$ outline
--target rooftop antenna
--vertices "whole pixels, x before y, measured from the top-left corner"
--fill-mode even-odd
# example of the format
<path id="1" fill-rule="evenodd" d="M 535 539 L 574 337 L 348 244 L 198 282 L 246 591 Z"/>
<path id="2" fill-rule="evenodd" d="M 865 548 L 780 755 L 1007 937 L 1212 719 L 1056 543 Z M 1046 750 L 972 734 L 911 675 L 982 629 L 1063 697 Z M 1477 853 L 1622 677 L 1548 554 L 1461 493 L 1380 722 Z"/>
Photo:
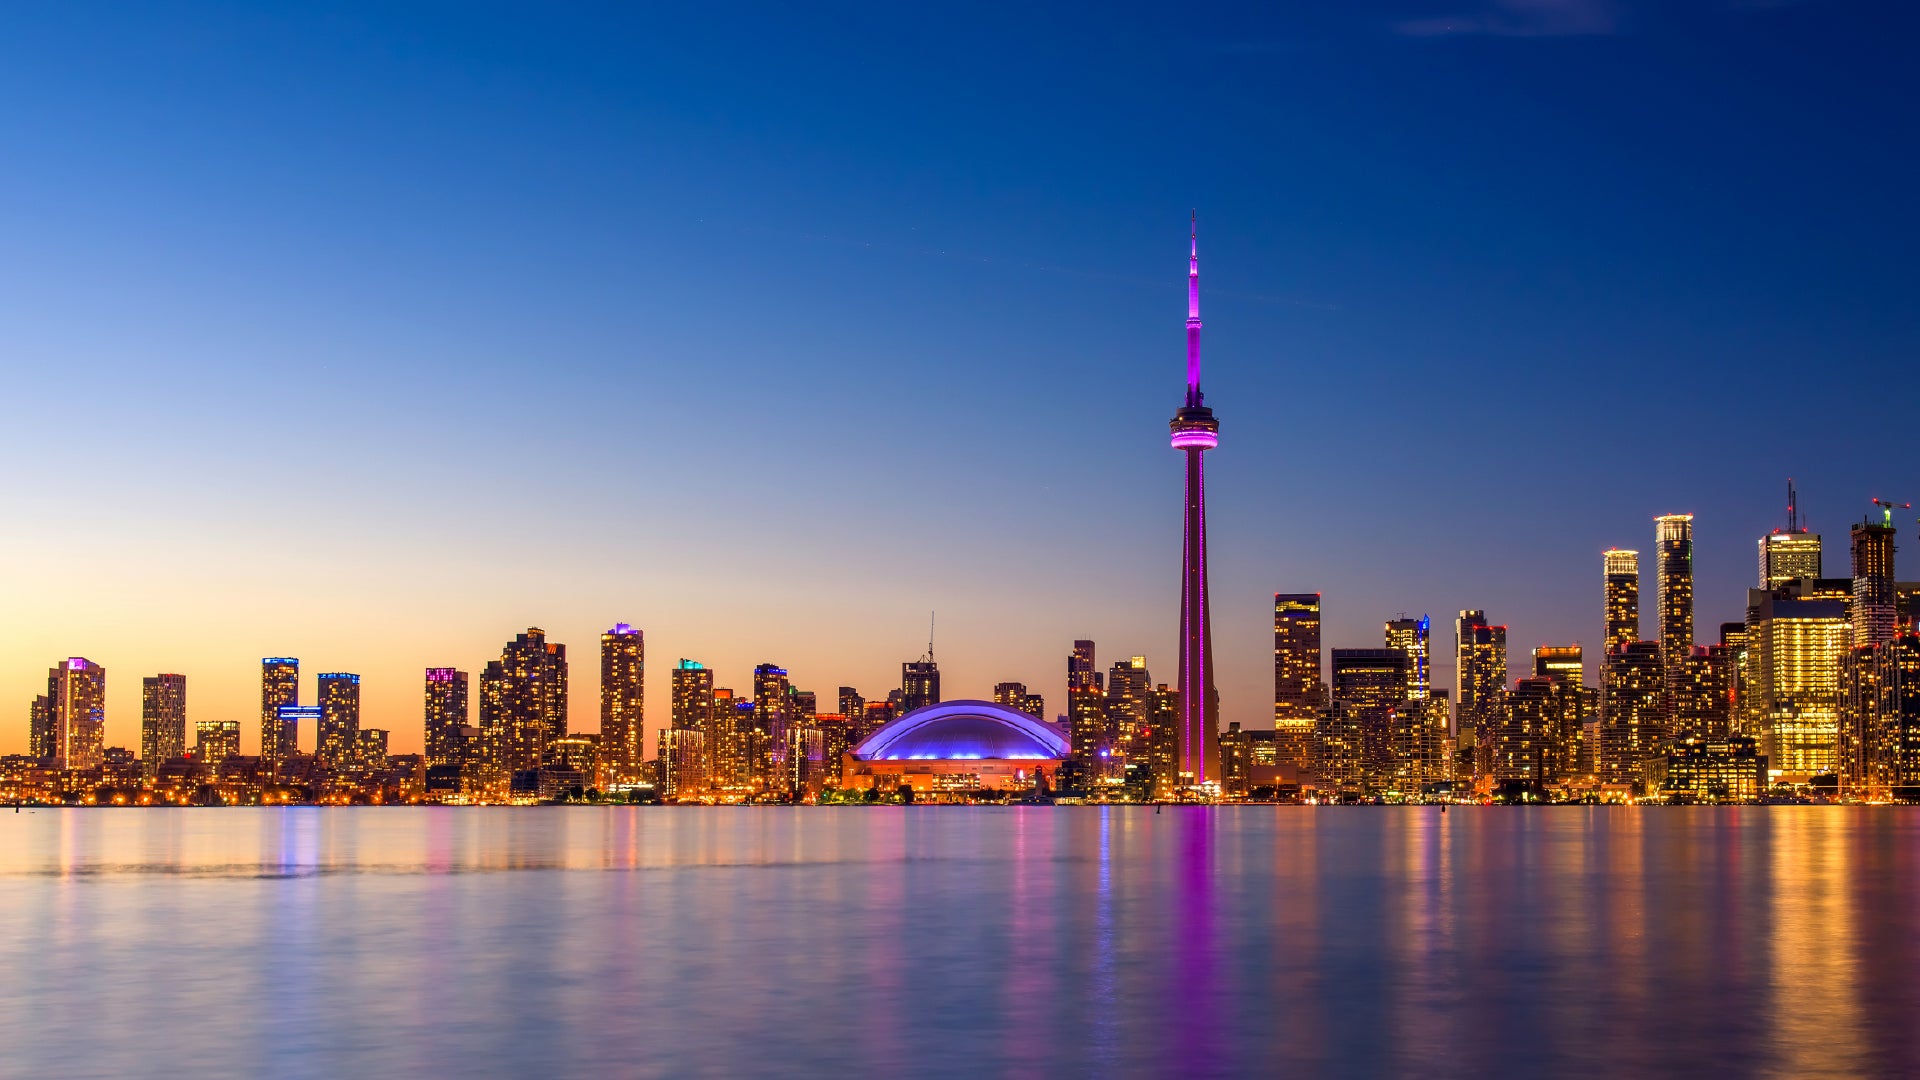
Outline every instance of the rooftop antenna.
<path id="1" fill-rule="evenodd" d="M 929 623 L 929 641 L 927 653 L 927 659 L 930 663 L 934 660 L 934 638 L 935 620 L 936 612 L 930 610 Z"/>
<path id="2" fill-rule="evenodd" d="M 1787 532 L 1796 533 L 1800 531 L 1797 510 L 1797 501 L 1795 487 L 1793 478 L 1789 477 L 1787 483 L 1787 507 L 1788 525 Z"/>

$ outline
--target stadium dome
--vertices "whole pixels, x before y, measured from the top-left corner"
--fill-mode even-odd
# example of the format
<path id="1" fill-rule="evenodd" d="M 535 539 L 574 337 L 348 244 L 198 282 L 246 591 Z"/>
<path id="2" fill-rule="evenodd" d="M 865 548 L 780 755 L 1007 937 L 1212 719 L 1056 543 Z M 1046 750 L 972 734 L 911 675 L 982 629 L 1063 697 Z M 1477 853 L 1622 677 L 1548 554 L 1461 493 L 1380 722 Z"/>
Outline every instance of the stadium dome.
<path id="1" fill-rule="evenodd" d="M 990 702 L 975 700 L 957 700 L 919 708 L 882 726 L 852 749 L 851 756 L 860 761 L 931 761 L 1006 760 L 1058 761 L 1069 756 L 1069 742 L 1054 727 L 1023 712 Z"/>

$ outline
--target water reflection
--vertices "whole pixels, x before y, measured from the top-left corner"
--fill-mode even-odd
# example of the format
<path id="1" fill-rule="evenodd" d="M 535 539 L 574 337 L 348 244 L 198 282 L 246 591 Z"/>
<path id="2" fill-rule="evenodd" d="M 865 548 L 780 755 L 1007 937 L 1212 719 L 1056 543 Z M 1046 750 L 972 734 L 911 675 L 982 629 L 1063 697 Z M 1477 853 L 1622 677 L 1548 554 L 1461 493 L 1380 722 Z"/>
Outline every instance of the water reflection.
<path id="1" fill-rule="evenodd" d="M 1 1041 L 8 1075 L 522 1073 L 547 1076 L 893 1072 L 963 1075 L 1136 1074 L 1482 1075 L 1520 1071 L 1557 1074 L 1887 1075 L 1920 1073 L 1912 1019 L 1920 1002 L 1920 829 L 1910 813 L 1813 808 L 1606 809 L 1171 808 L 1167 809 L 681 808 L 45 811 L 0 818 Z"/>

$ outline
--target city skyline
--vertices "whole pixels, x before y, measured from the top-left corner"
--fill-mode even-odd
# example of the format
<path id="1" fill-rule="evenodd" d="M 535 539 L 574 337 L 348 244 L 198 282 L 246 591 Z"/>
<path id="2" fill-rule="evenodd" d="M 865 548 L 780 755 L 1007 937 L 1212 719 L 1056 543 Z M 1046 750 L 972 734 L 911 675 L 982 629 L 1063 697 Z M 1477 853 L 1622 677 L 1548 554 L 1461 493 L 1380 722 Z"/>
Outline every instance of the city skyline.
<path id="1" fill-rule="evenodd" d="M 1899 424 L 1836 425 L 1866 384 L 1902 401 L 1915 385 L 1906 153 L 1876 135 L 1897 128 L 1904 70 L 1897 27 L 1835 17 L 1827 6 L 1626 13 L 1595 33 L 1422 33 L 1418 5 L 1280 9 L 1222 39 L 1123 7 L 1104 24 L 1114 68 L 1081 57 L 1060 21 L 879 21 L 899 50 L 866 48 L 769 10 L 767 34 L 741 41 L 682 11 L 645 19 L 459 17 L 412 54 L 419 16 L 369 7 L 247 23 L 205 14 L 216 49 L 152 11 L 89 19 L 84 5 L 20 17 L 0 84 L 26 106 L 0 127 L 37 167 L 0 178 L 20 219 L 0 294 L 11 399 L 62 403 L 0 428 L 0 502 L 24 524 L 0 542 L 11 621 L 0 633 L 0 707 L 25 710 L 55 658 L 86 655 L 108 667 L 107 742 L 137 747 L 142 677 L 188 674 L 190 721 L 236 720 L 256 748 L 260 657 L 297 656 L 313 672 L 361 674 L 363 722 L 420 751 L 419 673 L 443 665 L 477 674 L 505 634 L 533 625 L 580 650 L 621 619 L 647 631 L 655 664 L 698 657 L 734 685 L 770 658 L 816 689 L 890 687 L 936 609 L 949 691 L 984 697 L 996 682 L 1023 681 L 1059 711 L 1061 643 L 1086 636 L 1172 676 L 1179 526 L 1154 503 L 1179 469 L 1157 437 L 1173 382 L 1177 219 L 1197 203 L 1209 219 L 1209 393 L 1231 404 L 1231 453 L 1210 462 L 1212 611 L 1223 724 L 1270 724 L 1272 594 L 1321 592 L 1326 647 L 1375 647 L 1382 619 L 1476 608 L 1511 629 L 1514 648 L 1582 643 L 1595 683 L 1594 551 L 1642 551 L 1642 622 L 1655 619 L 1652 514 L 1694 513 L 1696 636 L 1742 617 L 1757 537 L 1781 525 L 1780 481 L 1797 476 L 1809 525 L 1835 545 L 1873 494 L 1904 500 L 1910 457 Z M 570 725 L 594 729 L 596 674 L 577 662 Z M 984 76 L 1020 59 L 1062 81 L 1018 86 Z M 845 109 L 878 76 L 895 91 L 849 125 Z M 668 716 L 657 684 L 646 705 L 647 753 Z M 0 725 L 0 753 L 26 750 L 24 717 Z M 1434 642 L 1432 685 L 1452 685 L 1451 650 Z M 946 108 L 956 78 L 979 93 L 963 117 Z M 1777 424 L 1785 386 L 1808 422 Z M 1313 109 L 1269 109 L 1311 90 Z M 1776 72 L 1802 72 L 1787 102 Z"/>

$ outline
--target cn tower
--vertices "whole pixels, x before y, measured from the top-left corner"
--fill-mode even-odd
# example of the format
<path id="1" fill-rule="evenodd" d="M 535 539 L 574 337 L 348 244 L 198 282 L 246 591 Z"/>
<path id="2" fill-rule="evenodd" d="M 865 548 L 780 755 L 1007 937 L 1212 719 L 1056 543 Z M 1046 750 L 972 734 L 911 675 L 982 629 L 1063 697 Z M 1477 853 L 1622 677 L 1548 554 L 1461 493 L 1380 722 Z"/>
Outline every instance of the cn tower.
<path id="1" fill-rule="evenodd" d="M 1218 422 L 1204 403 L 1200 382 L 1200 342 L 1202 325 L 1198 310 L 1197 211 L 1191 223 L 1188 293 L 1186 391 L 1185 402 L 1170 422 L 1171 446 L 1185 454 L 1186 474 L 1179 654 L 1180 717 L 1177 734 L 1177 765 L 1181 787 L 1221 781 L 1218 733 L 1218 696 L 1214 685 L 1209 598 L 1203 453 L 1218 446 Z"/>

